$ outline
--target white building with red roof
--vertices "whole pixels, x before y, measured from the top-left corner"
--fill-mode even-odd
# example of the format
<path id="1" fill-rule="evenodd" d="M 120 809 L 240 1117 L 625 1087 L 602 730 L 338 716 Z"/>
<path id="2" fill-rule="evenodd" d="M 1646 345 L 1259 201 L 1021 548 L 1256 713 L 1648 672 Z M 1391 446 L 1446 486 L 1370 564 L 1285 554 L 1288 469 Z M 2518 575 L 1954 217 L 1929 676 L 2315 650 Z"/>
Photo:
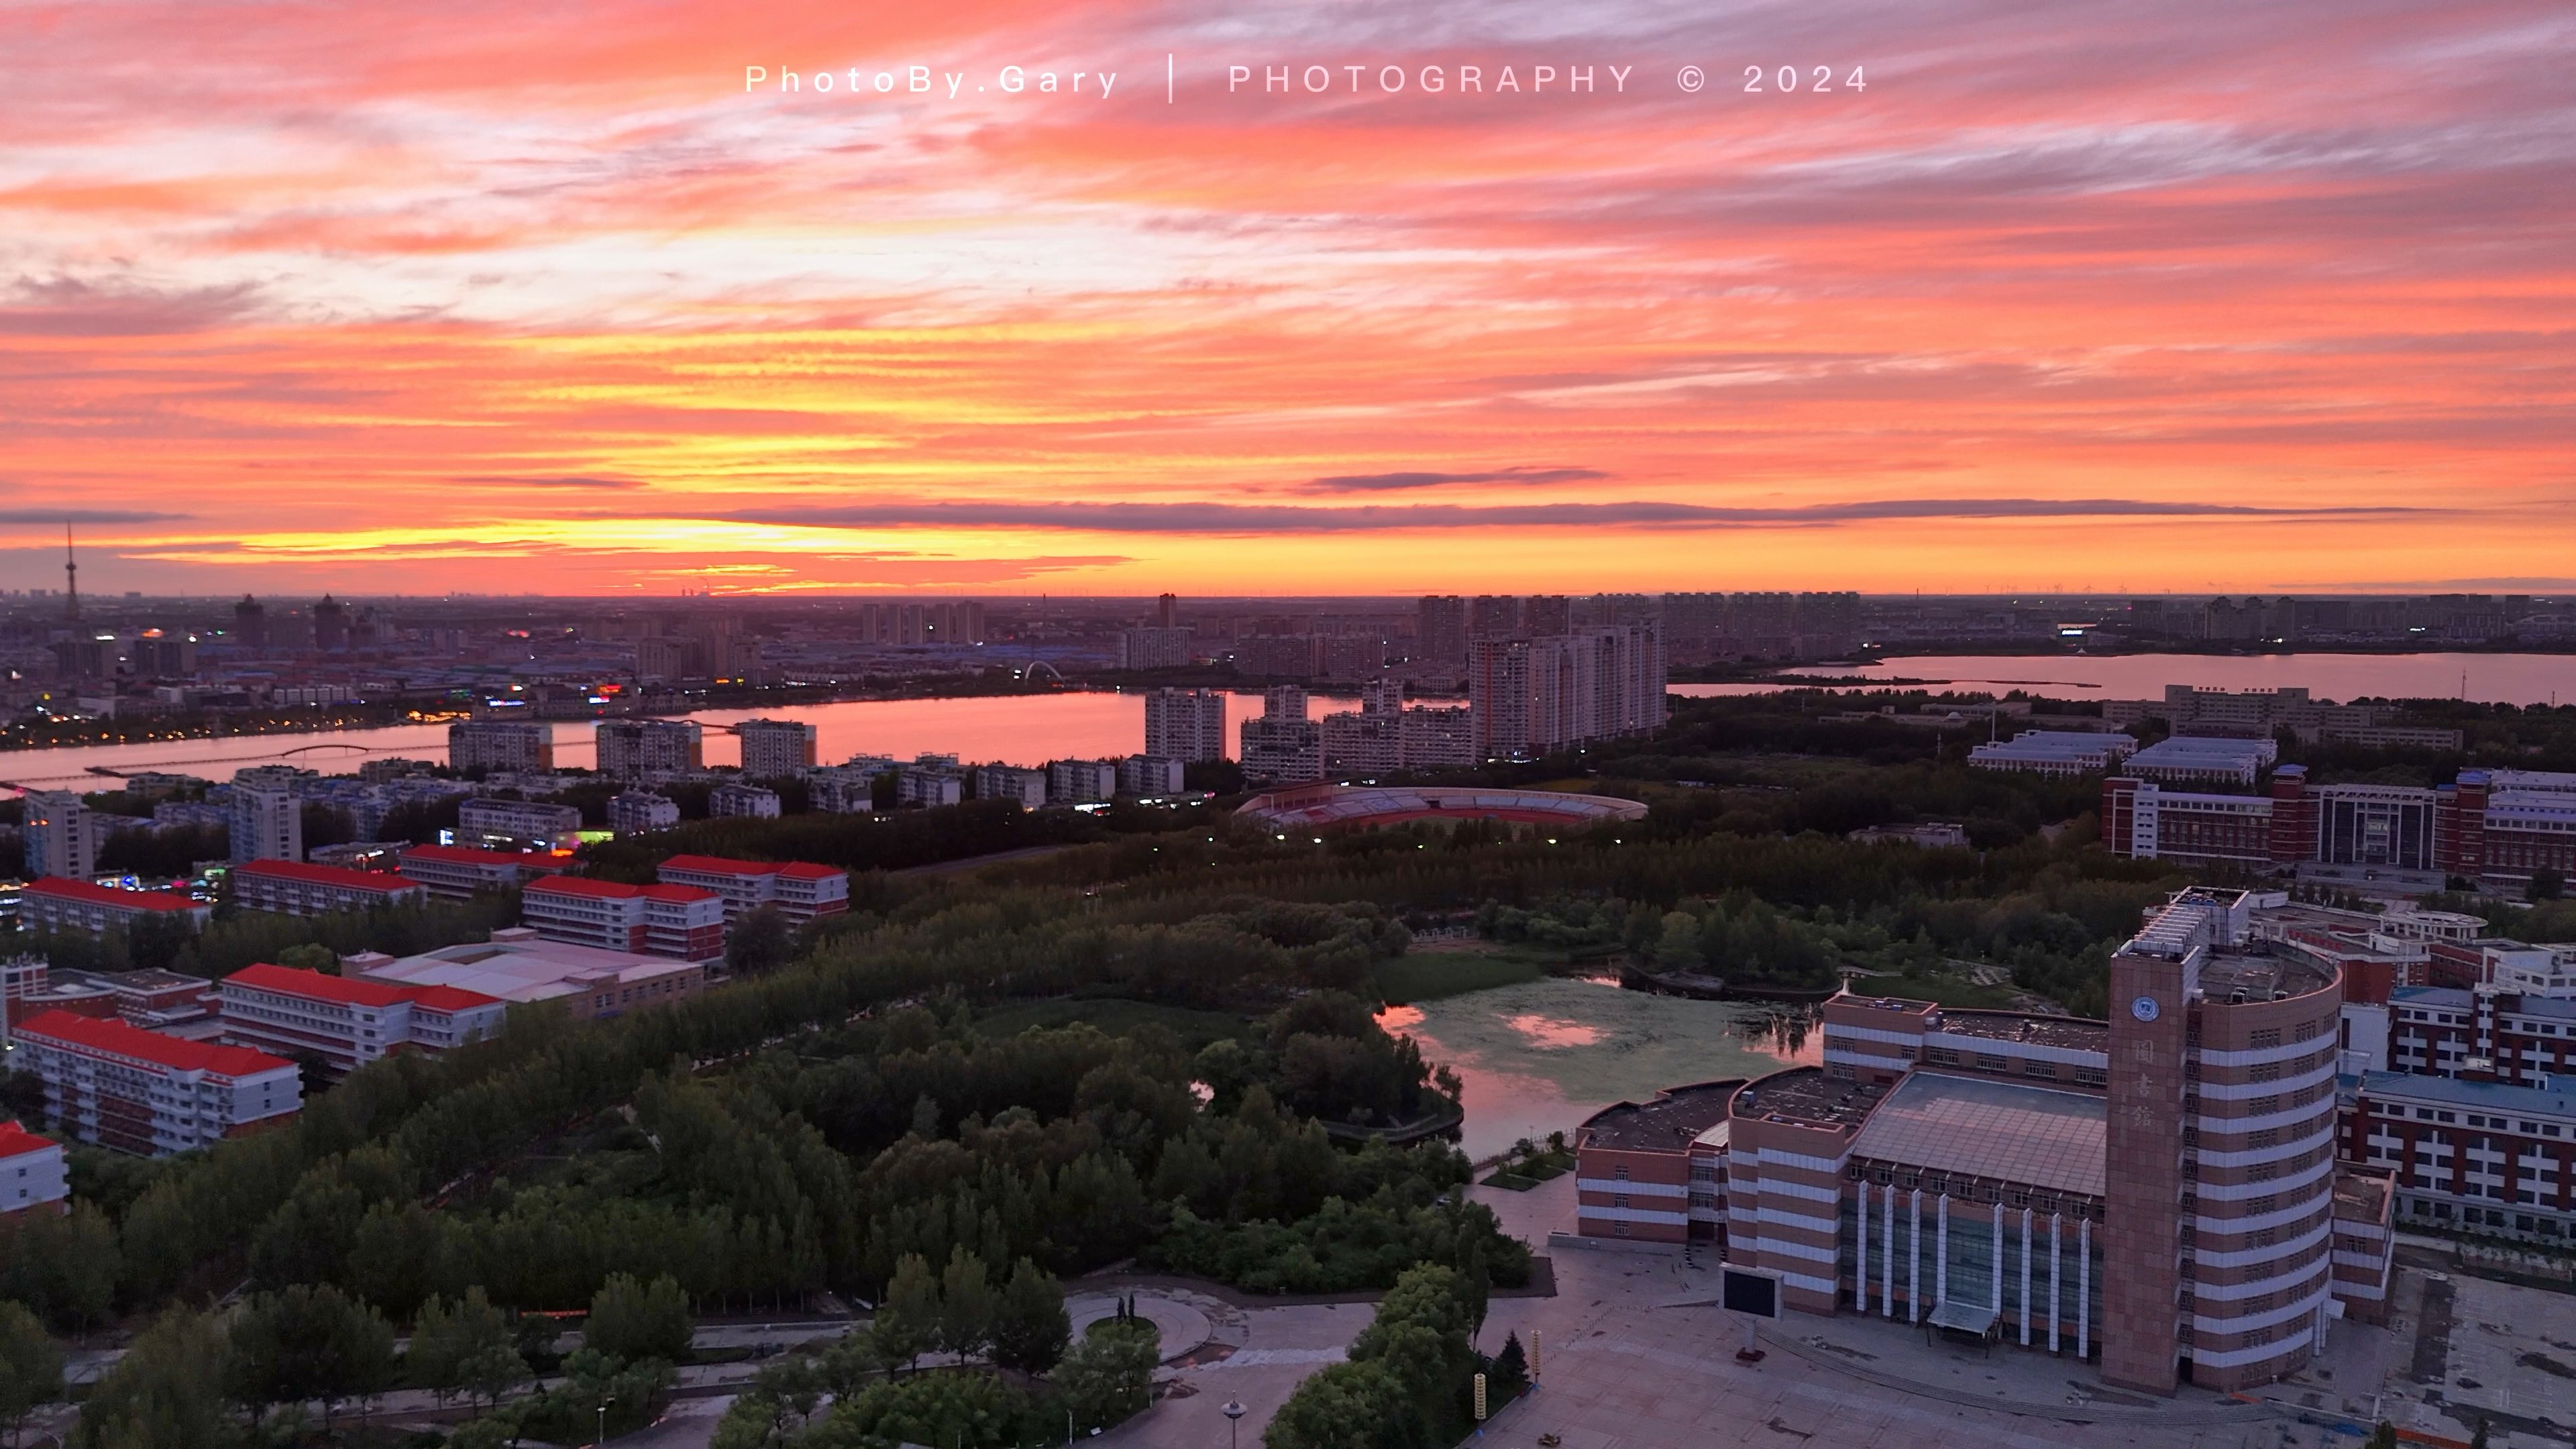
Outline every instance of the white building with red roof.
<path id="1" fill-rule="evenodd" d="M 802 924 L 818 916 L 843 913 L 848 905 L 848 872 L 840 869 L 804 862 L 772 863 L 693 855 L 676 855 L 662 862 L 657 873 L 661 882 L 708 889 L 722 897 L 728 922 L 767 905 L 773 907 L 793 923 Z"/>
<path id="2" fill-rule="evenodd" d="M 391 873 L 359 871 L 286 860 L 255 860 L 232 867 L 230 877 L 235 902 L 247 909 L 296 915 L 311 915 L 386 907 L 424 899 L 427 893 L 424 886 Z"/>
<path id="3" fill-rule="evenodd" d="M 560 876 L 530 884 L 522 894 L 522 924 L 550 941 L 692 961 L 706 961 L 723 955 L 727 928 L 726 900 L 714 891 L 690 885 L 666 884 L 643 886 L 571 876 Z"/>
<path id="4" fill-rule="evenodd" d="M 476 893 L 521 887 L 536 879 L 562 873 L 571 863 L 567 857 L 537 853 L 496 851 L 471 847 L 428 844 L 410 846 L 400 853 L 398 870 L 402 877 L 425 888 L 431 895 L 462 900 Z"/>
<path id="5" fill-rule="evenodd" d="M 301 1109 L 301 1076 L 296 1063 L 249 1048 L 181 1040 L 126 1024 L 54 1011 L 37 1015 L 15 1028 L 14 1043 L 43 1082 L 49 1117 L 82 1140 L 138 1155 L 166 1156 L 285 1123 Z"/>
<path id="6" fill-rule="evenodd" d="M 44 877 L 28 883 L 21 892 L 19 912 L 22 925 L 30 929 L 59 932 L 76 931 L 96 935 L 112 930 L 128 932 L 144 917 L 184 919 L 190 932 L 202 928 L 211 917 L 211 906 L 176 892 L 122 890 L 64 877 Z"/>
<path id="7" fill-rule="evenodd" d="M 60 1143 L 31 1132 L 13 1120 L 0 1120 L 0 1218 L 11 1217 L 33 1210 L 46 1209 L 59 1213 L 65 1210 L 68 1191 L 64 1148 Z"/>
<path id="8" fill-rule="evenodd" d="M 443 985 L 396 985 L 262 963 L 243 968 L 224 979 L 219 986 L 224 1037 L 233 1044 L 293 1055 L 318 1057 L 334 1074 L 344 1074 L 377 1059 L 405 1051 L 440 1051 L 498 1034 L 503 1024 L 507 1004 L 490 996 Z"/>
<path id="9" fill-rule="evenodd" d="M 364 980 L 398 986 L 449 986 L 515 1003 L 550 1004 L 576 1019 L 607 1017 L 684 1000 L 706 988 L 709 972 L 705 964 L 546 939 L 527 926 L 495 930 L 488 942 L 460 944 L 397 960 L 369 962 L 360 973 Z"/>

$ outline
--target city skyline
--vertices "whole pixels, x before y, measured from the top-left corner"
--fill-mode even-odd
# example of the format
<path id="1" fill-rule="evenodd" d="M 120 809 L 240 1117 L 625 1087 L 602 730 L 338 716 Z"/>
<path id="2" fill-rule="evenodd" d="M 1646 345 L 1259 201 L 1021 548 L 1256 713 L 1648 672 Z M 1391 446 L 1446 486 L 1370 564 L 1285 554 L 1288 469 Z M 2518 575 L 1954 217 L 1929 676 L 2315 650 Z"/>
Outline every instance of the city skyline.
<path id="1" fill-rule="evenodd" d="M 1231 6 L 1222 18 L 1119 3 L 835 15 L 673 2 L 601 27 L 586 9 L 472 4 L 431 17 L 183 6 L 17 8 L 0 22 L 13 101 L 0 138 L 0 585 L 55 588 L 65 523 L 78 529 L 84 594 L 908 592 L 1093 596 L 1863 589 L 1874 592 L 2331 593 L 2566 589 L 2571 297 L 2569 27 L 2551 7 L 2247 7 L 2013 9 L 1953 0 L 1908 12 L 1771 6 L 1704 18 L 1617 9 Z M 1566 72 L 1543 94 L 1464 93 L 1465 66 Z M 1118 76 L 1114 91 L 1003 92 L 1004 69 Z M 868 84 L 782 93 L 786 70 Z"/>

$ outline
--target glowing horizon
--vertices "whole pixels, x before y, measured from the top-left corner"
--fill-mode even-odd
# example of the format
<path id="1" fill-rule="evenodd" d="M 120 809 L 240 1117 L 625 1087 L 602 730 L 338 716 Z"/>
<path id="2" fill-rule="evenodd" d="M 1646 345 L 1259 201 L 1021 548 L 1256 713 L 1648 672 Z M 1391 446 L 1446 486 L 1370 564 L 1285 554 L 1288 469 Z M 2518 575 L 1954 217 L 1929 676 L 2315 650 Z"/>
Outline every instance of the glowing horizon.
<path id="1" fill-rule="evenodd" d="M 2576 17 L 2545 3 L 2229 6 L 1763 4 L 1697 17 L 1654 6 L 964 3 L 863 16 L 685 0 L 620 9 L 475 0 L 429 12 L 296 5 L 0 4 L 0 555 L 6 587 L 57 587 L 63 521 L 80 530 L 84 589 L 165 593 L 948 593 L 1250 596 L 1777 588 L 1949 593 L 2576 590 L 2576 185 Z"/>

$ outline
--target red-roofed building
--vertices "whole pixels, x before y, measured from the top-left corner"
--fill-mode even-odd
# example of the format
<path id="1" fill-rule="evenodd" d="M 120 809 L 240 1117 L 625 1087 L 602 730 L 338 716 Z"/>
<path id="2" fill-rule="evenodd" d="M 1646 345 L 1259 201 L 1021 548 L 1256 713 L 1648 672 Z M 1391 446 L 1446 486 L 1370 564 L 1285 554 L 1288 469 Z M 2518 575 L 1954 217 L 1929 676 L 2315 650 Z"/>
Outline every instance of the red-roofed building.
<path id="1" fill-rule="evenodd" d="M 403 878 L 423 886 L 431 895 L 462 900 L 478 892 L 501 890 L 522 886 L 536 878 L 560 874 L 571 864 L 567 857 L 534 853 L 495 851 L 463 846 L 417 845 L 402 850 L 398 868 Z"/>
<path id="2" fill-rule="evenodd" d="M 41 1208 L 58 1213 L 65 1211 L 68 1192 L 64 1149 L 60 1143 L 28 1131 L 14 1120 L 0 1120 L 0 1217 L 10 1217 Z"/>
<path id="3" fill-rule="evenodd" d="M 26 885 L 20 895 L 20 919 L 26 928 L 47 931 L 76 931 L 96 935 L 111 930 L 129 932 L 142 917 L 184 920 L 190 932 L 202 928 L 210 918 L 212 907 L 175 892 L 122 890 L 64 877 L 43 877 Z"/>
<path id="4" fill-rule="evenodd" d="M 381 872 L 368 872 L 282 860 L 256 860 L 233 866 L 230 876 L 235 901 L 246 909 L 298 915 L 310 915 L 384 907 L 423 899 L 427 893 L 423 885 Z"/>
<path id="5" fill-rule="evenodd" d="M 726 903 L 717 892 L 692 886 L 669 884 L 641 886 L 561 875 L 526 887 L 522 897 L 522 923 L 544 939 L 602 949 L 703 961 L 723 954 L 727 927 Z"/>
<path id="6" fill-rule="evenodd" d="M 126 1024 L 53 1011 L 32 1017 L 14 1031 L 16 1045 L 43 1082 L 50 1117 L 85 1141 L 143 1156 L 165 1156 L 284 1123 L 301 1109 L 301 1077 L 294 1062 L 249 1049 L 181 1040 Z"/>
<path id="7" fill-rule="evenodd" d="M 664 884 L 679 884 L 713 891 L 723 898 L 728 922 L 764 906 L 774 907 L 790 921 L 800 925 L 818 916 L 845 912 L 848 900 L 848 874 L 844 870 L 811 863 L 769 863 L 682 854 L 663 861 L 657 875 Z"/>
<path id="8" fill-rule="evenodd" d="M 343 1075 L 361 1065 L 403 1051 L 441 1051 L 499 1033 L 506 1013 L 506 1002 L 453 987 L 396 985 L 262 963 L 246 967 L 225 978 L 219 987 L 225 1040 L 236 1044 L 320 1059 L 334 1075 Z"/>

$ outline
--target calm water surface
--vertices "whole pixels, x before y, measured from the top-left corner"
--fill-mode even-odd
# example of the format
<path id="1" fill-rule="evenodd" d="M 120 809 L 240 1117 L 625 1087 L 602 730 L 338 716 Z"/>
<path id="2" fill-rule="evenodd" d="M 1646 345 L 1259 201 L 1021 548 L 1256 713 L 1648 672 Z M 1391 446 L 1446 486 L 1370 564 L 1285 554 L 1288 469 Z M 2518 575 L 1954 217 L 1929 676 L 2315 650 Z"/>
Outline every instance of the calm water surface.
<path id="1" fill-rule="evenodd" d="M 2479 653 L 2364 654 L 2294 653 L 2239 657 L 2198 655 L 1926 656 L 1893 657 L 1869 666 L 1815 666 L 1792 673 L 1934 680 L 1966 690 L 2025 688 L 2068 698 L 2157 698 L 2168 683 L 2234 690 L 2306 686 L 2316 697 L 2344 701 L 2363 696 L 2445 698 L 2522 705 L 2576 702 L 2576 655 Z M 1739 692 L 1739 686 L 1680 686 L 1673 693 Z"/>
<path id="2" fill-rule="evenodd" d="M 1644 1100 L 1660 1088 L 1726 1077 L 1757 1076 L 1788 1065 L 1821 1063 L 1821 1032 L 1805 1024 L 1813 1018 L 1749 1003 L 1698 1001 L 1625 990 L 1608 981 L 1550 978 L 1383 1010 L 1378 1019 L 1387 1030 L 1415 1037 L 1428 1059 L 1451 1067 L 1464 1083 L 1463 1149 L 1476 1161 L 1500 1153 L 1523 1136 L 1542 1141 L 1551 1130 L 1568 1132 L 1601 1108 L 1622 1100 Z"/>

